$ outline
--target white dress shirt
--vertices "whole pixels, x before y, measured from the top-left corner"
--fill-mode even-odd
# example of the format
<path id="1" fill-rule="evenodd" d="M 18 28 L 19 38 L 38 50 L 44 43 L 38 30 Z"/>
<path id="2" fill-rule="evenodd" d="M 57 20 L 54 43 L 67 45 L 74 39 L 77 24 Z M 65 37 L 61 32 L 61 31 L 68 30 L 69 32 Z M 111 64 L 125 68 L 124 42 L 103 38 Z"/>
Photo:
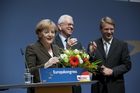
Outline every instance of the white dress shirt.
<path id="1" fill-rule="evenodd" d="M 108 42 L 106 41 L 102 38 L 103 43 L 104 47 L 104 52 L 105 50 L 106 56 L 107 56 L 112 42 L 113 38 L 109 41 Z"/>
<path id="2" fill-rule="evenodd" d="M 60 34 L 59 35 L 64 47 L 65 50 L 66 48 L 66 43 L 67 45 L 66 39 L 68 38 L 66 38 Z"/>

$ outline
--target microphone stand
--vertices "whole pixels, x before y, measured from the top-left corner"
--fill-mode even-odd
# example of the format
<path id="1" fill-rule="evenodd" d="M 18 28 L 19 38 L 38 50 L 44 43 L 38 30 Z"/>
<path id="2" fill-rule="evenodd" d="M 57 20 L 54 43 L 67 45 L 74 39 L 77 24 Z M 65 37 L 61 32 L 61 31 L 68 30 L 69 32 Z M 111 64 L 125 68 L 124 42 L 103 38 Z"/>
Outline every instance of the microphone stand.
<path id="1" fill-rule="evenodd" d="M 24 58 L 24 56 L 25 55 L 23 49 L 21 47 L 20 50 L 21 54 Z M 28 71 L 29 69 L 27 62 L 26 60 L 25 63 L 25 67 Z M 24 59 L 25 61 L 25 58 Z"/>
<path id="2" fill-rule="evenodd" d="M 25 74 L 25 83 L 32 83 L 33 81 L 33 75 L 31 75 L 27 62 L 25 59 L 25 57 L 24 59 L 25 61 L 25 69 L 26 67 L 25 71 L 24 76 Z M 24 55 L 25 55 L 23 50 L 24 49 L 20 48 L 21 55 L 24 57 Z"/>

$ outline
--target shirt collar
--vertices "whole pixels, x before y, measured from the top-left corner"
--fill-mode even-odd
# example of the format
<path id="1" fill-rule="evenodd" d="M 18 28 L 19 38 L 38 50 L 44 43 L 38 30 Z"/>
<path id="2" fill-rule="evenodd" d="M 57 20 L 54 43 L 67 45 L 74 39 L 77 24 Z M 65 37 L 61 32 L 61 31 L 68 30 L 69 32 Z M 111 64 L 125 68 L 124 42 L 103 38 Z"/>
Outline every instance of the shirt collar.
<path id="1" fill-rule="evenodd" d="M 105 41 L 102 37 L 103 44 L 106 43 L 111 44 L 113 39 L 113 38 L 107 42 L 108 41 Z"/>
<path id="2" fill-rule="evenodd" d="M 67 39 L 65 37 L 60 34 L 59 35 L 62 41 L 65 41 Z"/>

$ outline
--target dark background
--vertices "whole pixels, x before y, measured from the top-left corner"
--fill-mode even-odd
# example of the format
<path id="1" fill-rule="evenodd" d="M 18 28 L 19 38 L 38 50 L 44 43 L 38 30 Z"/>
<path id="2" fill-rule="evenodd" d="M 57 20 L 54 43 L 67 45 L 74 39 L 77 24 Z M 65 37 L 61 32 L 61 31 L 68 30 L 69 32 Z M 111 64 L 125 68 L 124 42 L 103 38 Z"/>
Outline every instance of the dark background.
<path id="1" fill-rule="evenodd" d="M 0 84 L 13 84 L 24 83 L 24 80 L 23 75 L 25 67 L 24 66 L 24 56 L 21 55 L 20 48 L 25 49 L 26 46 L 31 43 L 36 41 L 36 35 L 34 31 L 36 25 L 41 19 L 48 18 L 52 19 L 55 23 L 57 20 L 62 14 L 68 14 L 72 16 L 73 16 L 75 23 L 75 27 L 74 36 L 78 38 L 79 42 L 80 40 L 86 49 L 87 47 L 88 42 L 97 38 L 100 37 L 99 24 L 100 19 L 105 16 L 109 16 L 113 18 L 115 20 L 116 24 L 116 28 L 115 35 L 120 39 L 126 41 L 137 41 L 139 42 L 135 45 L 139 47 L 137 51 L 138 52 L 131 55 L 132 63 L 132 69 L 129 73 L 125 74 L 126 83 L 126 93 L 140 93 L 140 85 L 139 87 L 140 79 L 139 69 L 140 63 L 139 59 L 140 55 L 140 11 L 139 13 L 140 7 L 140 3 L 129 2 L 125 2 L 112 0 L 0 0 Z M 2 91 L 0 93 L 25 93 L 27 89 L 10 89 L 12 90 Z M 135 47 L 131 45 L 129 45 L 130 51 L 132 51 Z M 87 91 L 83 91 L 83 93 L 90 93 L 90 90 L 87 89 Z M 89 86 L 82 86 L 85 88 L 89 88 Z"/>

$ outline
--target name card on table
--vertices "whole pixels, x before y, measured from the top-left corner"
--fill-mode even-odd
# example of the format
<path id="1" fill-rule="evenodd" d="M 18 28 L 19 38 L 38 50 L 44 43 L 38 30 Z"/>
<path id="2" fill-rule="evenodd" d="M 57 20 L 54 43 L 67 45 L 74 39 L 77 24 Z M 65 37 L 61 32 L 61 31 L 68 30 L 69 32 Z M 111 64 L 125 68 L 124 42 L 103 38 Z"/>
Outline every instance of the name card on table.
<path id="1" fill-rule="evenodd" d="M 81 68 L 45 68 L 47 69 L 43 68 L 40 68 L 39 70 L 40 74 L 40 78 L 41 82 L 69 82 L 84 81 L 90 81 L 90 76 L 88 72 Z"/>

